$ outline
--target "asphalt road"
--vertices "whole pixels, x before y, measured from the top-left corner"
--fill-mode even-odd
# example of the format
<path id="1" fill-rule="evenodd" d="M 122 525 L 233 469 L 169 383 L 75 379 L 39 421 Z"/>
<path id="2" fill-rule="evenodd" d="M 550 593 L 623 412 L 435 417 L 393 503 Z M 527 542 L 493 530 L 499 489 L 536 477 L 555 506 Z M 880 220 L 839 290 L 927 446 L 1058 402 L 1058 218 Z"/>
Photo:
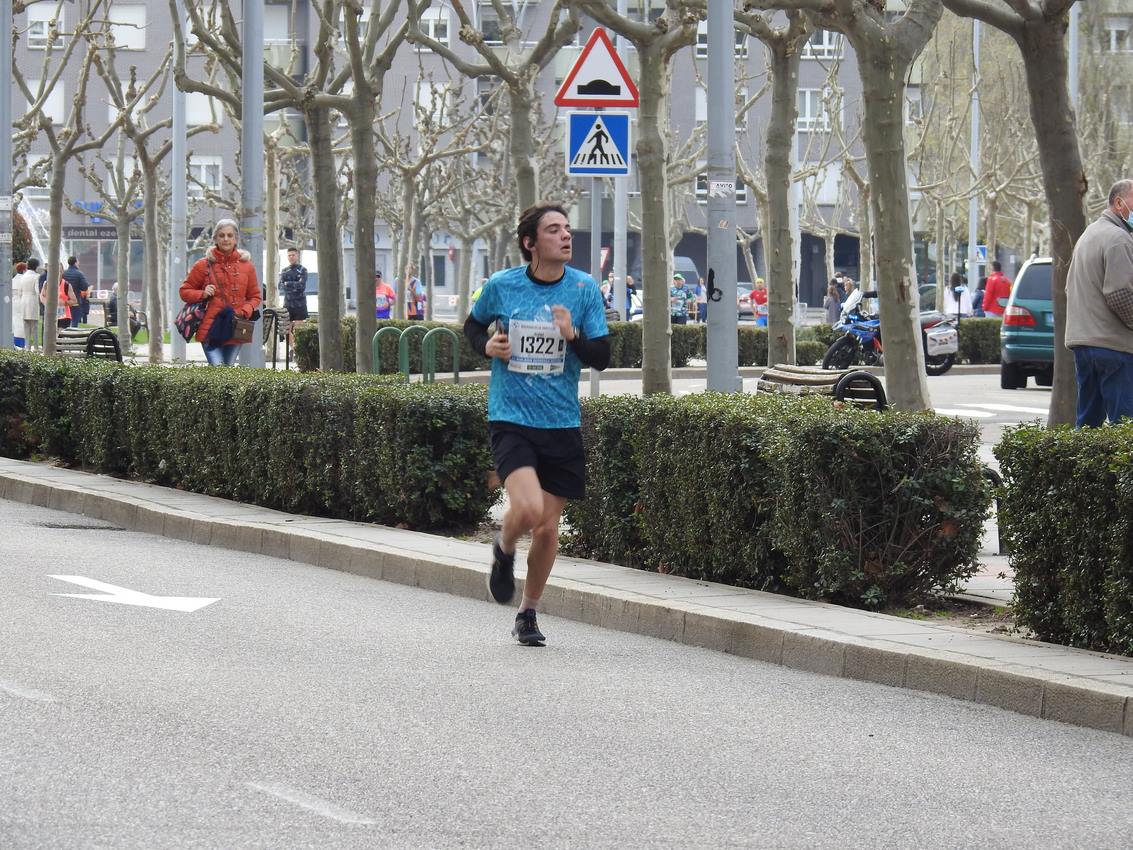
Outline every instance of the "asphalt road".
<path id="1" fill-rule="evenodd" d="M 809 674 L 683 646 L 545 617 L 548 648 L 522 649 L 508 637 L 511 610 L 280 560 L 169 541 L 67 514 L 0 500 L 5 532 L 0 565 L 5 612 L 0 624 L 0 848 L 144 848 L 755 847 L 794 848 L 1127 847 L 1133 844 L 1133 740 L 923 694 Z M 216 598 L 190 613 L 55 595 L 96 593 L 50 575 L 80 576 L 154 595 Z"/>

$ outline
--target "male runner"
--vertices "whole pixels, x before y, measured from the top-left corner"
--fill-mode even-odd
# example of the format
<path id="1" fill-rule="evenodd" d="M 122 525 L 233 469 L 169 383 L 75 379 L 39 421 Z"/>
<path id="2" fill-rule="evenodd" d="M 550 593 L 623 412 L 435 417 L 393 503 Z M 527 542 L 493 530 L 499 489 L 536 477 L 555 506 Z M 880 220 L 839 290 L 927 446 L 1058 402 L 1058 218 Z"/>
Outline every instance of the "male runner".
<path id="1" fill-rule="evenodd" d="M 515 596 L 514 559 L 518 538 L 530 531 L 532 540 L 527 559 L 527 577 L 512 635 L 523 645 L 540 646 L 546 641 L 536 621 L 537 606 L 553 566 L 559 544 L 559 523 L 566 501 L 584 497 L 585 461 L 581 434 L 578 383 L 582 364 L 601 370 L 608 366 L 610 354 L 602 296 L 594 279 L 567 264 L 572 256 L 572 236 L 566 211 L 558 204 L 540 203 L 522 212 L 516 232 L 520 253 L 529 264 L 497 272 L 486 283 L 465 324 L 463 331 L 474 349 L 493 359 L 488 408 L 493 459 L 510 501 L 494 545 L 488 587 L 494 600 L 505 605 Z M 496 322 L 495 334 L 489 335 L 489 324 Z"/>

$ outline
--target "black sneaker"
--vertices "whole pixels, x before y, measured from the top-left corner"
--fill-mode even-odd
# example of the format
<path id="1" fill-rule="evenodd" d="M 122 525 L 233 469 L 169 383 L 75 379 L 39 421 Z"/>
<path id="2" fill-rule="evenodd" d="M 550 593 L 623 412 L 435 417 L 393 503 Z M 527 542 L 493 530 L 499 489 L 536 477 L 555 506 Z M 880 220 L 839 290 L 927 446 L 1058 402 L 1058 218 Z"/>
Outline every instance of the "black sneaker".
<path id="1" fill-rule="evenodd" d="M 514 563 L 515 554 L 506 554 L 500 546 L 498 534 L 493 543 L 493 557 L 490 573 L 487 580 L 488 589 L 493 599 L 499 604 L 509 604 L 513 599 L 515 594 Z"/>
<path id="2" fill-rule="evenodd" d="M 517 614 L 512 633 L 519 643 L 528 646 L 544 646 L 545 638 L 539 629 L 536 618 L 536 610 L 528 609 Z"/>

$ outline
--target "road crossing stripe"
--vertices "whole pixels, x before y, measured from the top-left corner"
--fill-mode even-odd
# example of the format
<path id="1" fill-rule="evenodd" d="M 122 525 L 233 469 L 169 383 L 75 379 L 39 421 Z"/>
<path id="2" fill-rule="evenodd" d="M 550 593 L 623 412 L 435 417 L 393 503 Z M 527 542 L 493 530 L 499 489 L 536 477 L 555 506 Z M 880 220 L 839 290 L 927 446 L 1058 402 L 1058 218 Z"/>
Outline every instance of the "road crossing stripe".
<path id="1" fill-rule="evenodd" d="M 55 702 L 55 698 L 50 695 L 27 688 L 25 688 L 9 681 L 0 680 L 0 691 L 4 692 L 16 697 L 29 700 L 43 702 Z"/>
<path id="2" fill-rule="evenodd" d="M 988 418 L 993 417 L 995 413 L 983 410 L 972 410 L 936 407 L 934 410 L 938 415 L 957 417 L 982 418 Z"/>
<path id="3" fill-rule="evenodd" d="M 263 792 L 281 799 L 325 817 L 343 823 L 361 825 L 375 825 L 379 822 L 341 808 L 330 802 L 296 789 L 281 785 L 247 782 L 247 787 Z"/>
<path id="4" fill-rule="evenodd" d="M 1000 404 L 988 403 L 975 404 L 971 403 L 959 403 L 959 407 L 967 407 L 980 408 L 1000 412 L 1015 412 L 1042 415 L 1046 415 L 1050 412 L 1048 408 L 1041 408 L 1020 406 Z"/>

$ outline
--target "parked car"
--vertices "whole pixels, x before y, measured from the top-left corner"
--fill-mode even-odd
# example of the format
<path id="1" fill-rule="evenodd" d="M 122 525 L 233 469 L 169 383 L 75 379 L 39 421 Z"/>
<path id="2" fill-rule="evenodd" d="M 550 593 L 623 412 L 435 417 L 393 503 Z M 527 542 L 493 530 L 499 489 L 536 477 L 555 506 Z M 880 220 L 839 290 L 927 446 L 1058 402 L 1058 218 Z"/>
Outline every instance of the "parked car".
<path id="1" fill-rule="evenodd" d="M 1025 263 L 1018 274 L 1010 296 L 1007 300 L 1001 330 L 1001 386 L 1004 390 L 1025 388 L 1029 377 L 1033 376 L 1039 386 L 1050 387 L 1053 381 L 1054 341 L 1054 321 L 1052 295 L 1052 267 L 1050 258 L 1032 258 Z"/>
<path id="2" fill-rule="evenodd" d="M 739 318 L 750 317 L 754 318 L 754 313 L 751 301 L 751 294 L 753 287 L 752 283 L 737 283 L 737 306 Z"/>

